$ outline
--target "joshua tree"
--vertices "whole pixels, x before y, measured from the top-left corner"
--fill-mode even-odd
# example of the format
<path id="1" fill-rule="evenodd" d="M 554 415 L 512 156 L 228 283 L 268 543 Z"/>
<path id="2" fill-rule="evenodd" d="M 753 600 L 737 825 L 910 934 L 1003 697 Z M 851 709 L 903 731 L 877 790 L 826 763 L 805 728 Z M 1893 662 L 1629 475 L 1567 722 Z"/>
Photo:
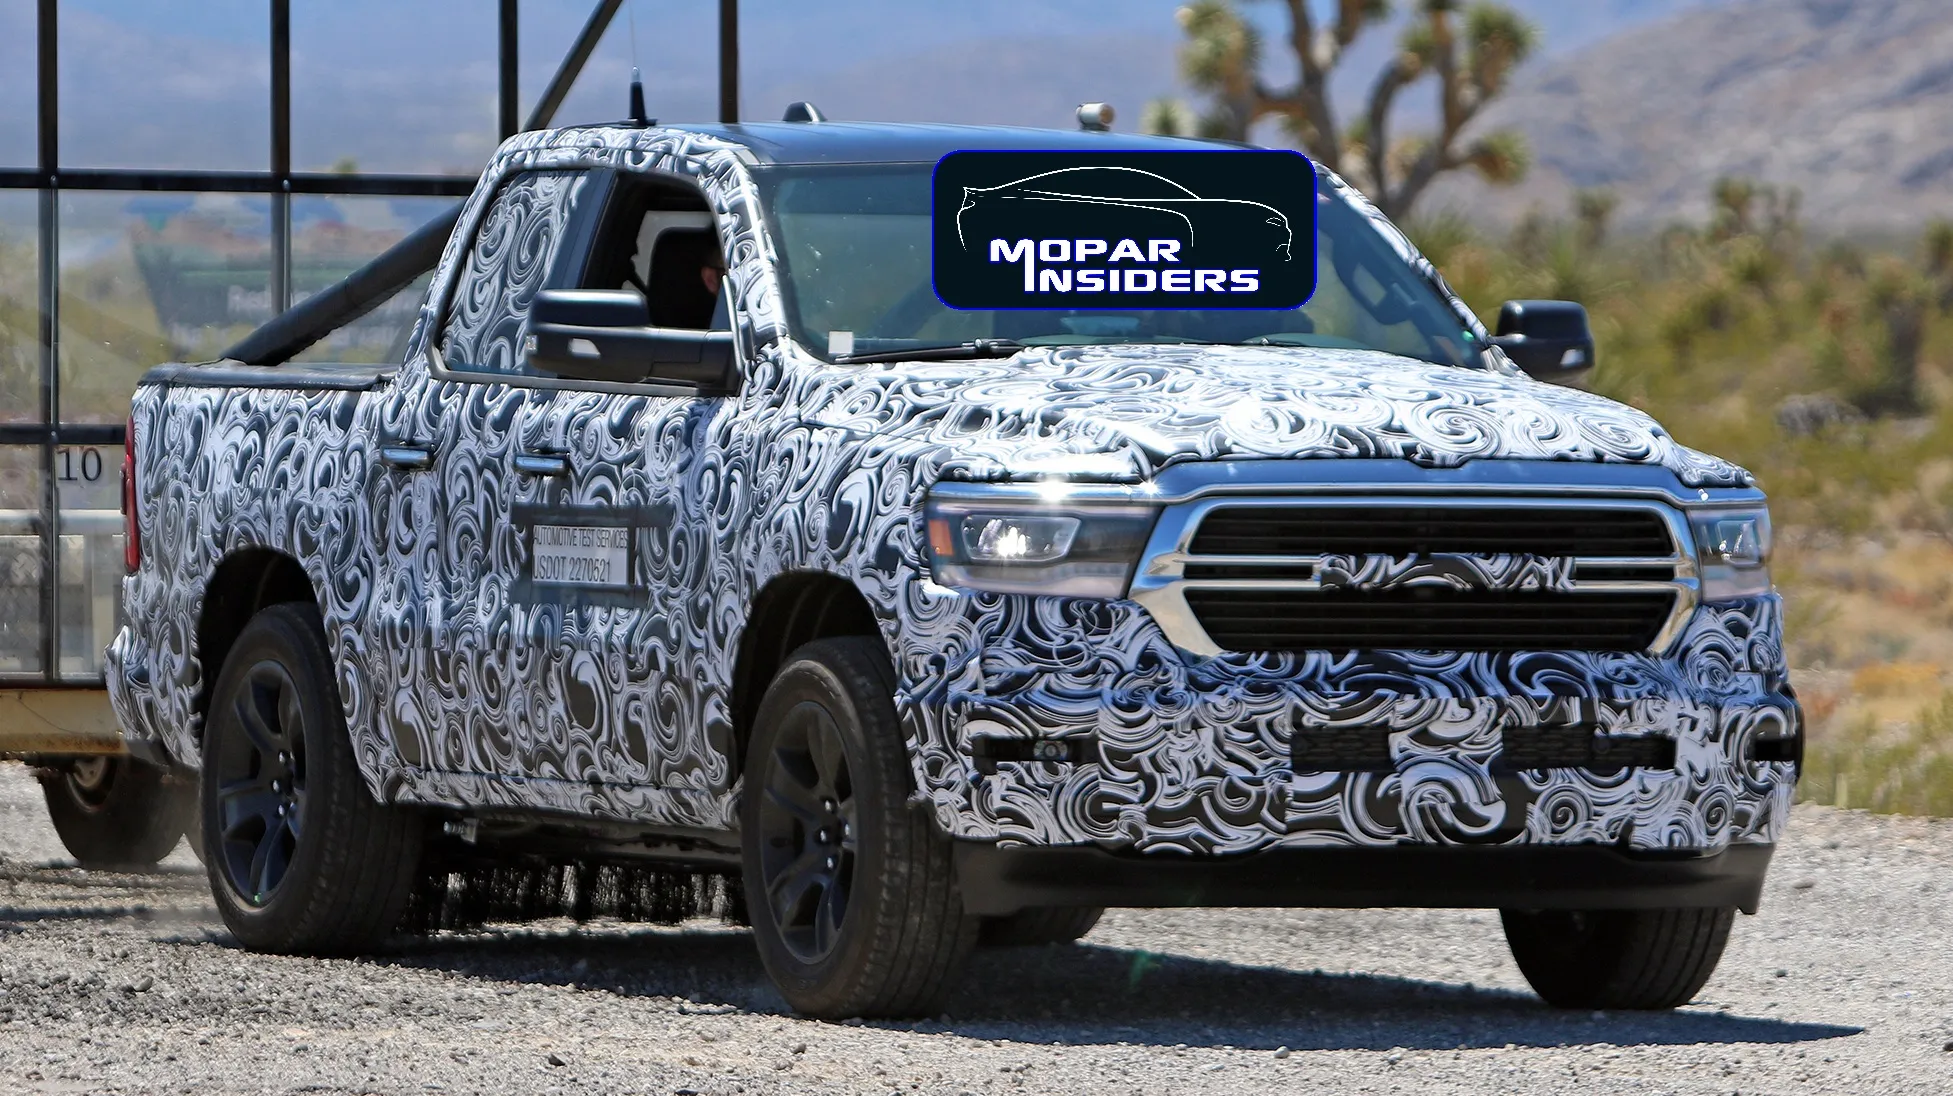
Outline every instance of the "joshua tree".
<path id="1" fill-rule="evenodd" d="M 1612 191 L 1604 188 L 1586 188 L 1576 192 L 1573 199 L 1575 215 L 1580 227 L 1581 243 L 1588 248 L 1599 248 L 1605 241 L 1612 216 L 1618 205 L 1618 198 Z"/>
<path id="2" fill-rule="evenodd" d="M 1854 395 L 1854 401 L 1869 414 L 1916 414 L 1925 409 L 1920 372 L 1929 292 L 1917 274 L 1893 259 L 1874 271 L 1866 291 L 1868 311 L 1883 325 L 1883 337 L 1874 378 Z"/>
<path id="3" fill-rule="evenodd" d="M 1161 98 L 1148 103 L 1142 114 L 1140 126 L 1142 133 L 1182 136 L 1192 132 L 1194 123 L 1190 108 L 1179 99 Z"/>
<path id="4" fill-rule="evenodd" d="M 1748 178 L 1727 176 L 1716 179 L 1711 192 L 1712 215 L 1709 236 L 1712 241 L 1723 242 L 1757 235 L 1772 247 L 1785 251 L 1797 249 L 1801 239 L 1801 191 L 1794 187 L 1786 190 Z"/>
<path id="5" fill-rule="evenodd" d="M 1953 220 L 1937 220 L 1929 224 L 1925 238 L 1926 272 L 1936 291 L 1938 310 L 1943 314 L 1953 314 Z"/>
<path id="6" fill-rule="evenodd" d="M 1271 88 L 1260 78 L 1261 37 L 1230 0 L 1194 0 L 1177 11 L 1185 35 L 1180 64 L 1190 84 L 1211 96 L 1210 108 L 1197 125 L 1201 134 L 1243 141 L 1253 123 L 1274 116 L 1311 156 L 1333 170 L 1355 177 L 1386 213 L 1402 217 L 1439 175 L 1468 167 L 1494 183 L 1515 183 L 1528 169 L 1527 148 L 1518 133 L 1504 130 L 1483 134 L 1461 146 L 1462 131 L 1506 86 L 1511 72 L 1533 49 L 1537 36 L 1533 27 L 1504 4 L 1483 0 L 1419 0 L 1396 53 L 1377 76 L 1364 114 L 1351 124 L 1341 125 L 1329 91 L 1330 77 L 1353 42 L 1369 27 L 1390 18 L 1391 0 L 1334 0 L 1334 19 L 1319 21 L 1308 0 L 1284 0 L 1290 29 L 1285 42 L 1299 60 L 1299 79 L 1289 88 Z M 1440 125 L 1437 133 L 1392 141 L 1389 126 L 1396 96 L 1429 76 L 1437 80 Z"/>

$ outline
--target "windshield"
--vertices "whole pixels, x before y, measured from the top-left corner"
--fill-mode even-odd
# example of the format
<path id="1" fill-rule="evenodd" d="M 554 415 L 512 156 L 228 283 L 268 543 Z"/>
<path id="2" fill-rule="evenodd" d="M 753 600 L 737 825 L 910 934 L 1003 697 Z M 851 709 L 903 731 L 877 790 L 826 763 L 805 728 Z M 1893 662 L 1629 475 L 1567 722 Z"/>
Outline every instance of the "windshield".
<path id="1" fill-rule="evenodd" d="M 1309 302 L 1296 310 L 952 310 L 939 301 L 931 284 L 930 163 L 875 165 L 780 165 L 759 171 L 763 203 L 780 250 L 784 303 L 796 340 L 828 361 L 968 345 L 988 351 L 996 339 L 1009 346 L 1157 343 L 1284 345 L 1376 350 L 1448 365 L 1477 364 L 1480 346 L 1445 300 L 1371 228 L 1365 217 L 1318 183 L 1318 288 Z"/>

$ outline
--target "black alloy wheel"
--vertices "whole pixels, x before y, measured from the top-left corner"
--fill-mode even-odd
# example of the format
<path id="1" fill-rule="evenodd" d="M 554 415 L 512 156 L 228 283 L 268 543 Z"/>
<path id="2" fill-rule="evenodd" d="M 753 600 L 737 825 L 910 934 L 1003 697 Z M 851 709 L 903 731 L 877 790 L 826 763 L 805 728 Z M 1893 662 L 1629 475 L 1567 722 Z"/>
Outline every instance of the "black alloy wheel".
<path id="1" fill-rule="evenodd" d="M 250 950 L 316 955 L 350 955 L 375 950 L 398 926 L 417 876 L 427 820 L 409 809 L 377 800 L 355 757 L 337 684 L 337 660 L 327 644 L 319 612 L 309 603 L 281 603 L 258 611 L 234 640 L 211 695 L 202 748 L 201 824 L 213 899 L 229 930 Z"/>
<path id="2" fill-rule="evenodd" d="M 829 711 L 818 703 L 802 702 L 786 713 L 774 742 L 759 805 L 760 867 L 765 901 L 786 947 L 803 963 L 817 962 L 832 953 L 846 920 L 859 851 L 853 784 L 842 736 Z"/>
<path id="3" fill-rule="evenodd" d="M 115 769 L 112 757 L 92 756 L 76 759 L 64 775 L 70 792 L 77 803 L 90 810 L 98 811 L 106 809 L 114 781 Z"/>
<path id="4" fill-rule="evenodd" d="M 914 778 L 907 740 L 894 707 L 895 674 L 879 636 L 851 636 L 816 640 L 795 651 L 774 677 L 757 709 L 743 769 L 740 811 L 743 848 L 742 878 L 755 944 L 767 972 L 790 1006 L 804 1015 L 827 1018 L 935 1015 L 975 942 L 981 919 L 967 914 L 956 880 L 950 841 L 911 800 Z"/>
<path id="5" fill-rule="evenodd" d="M 244 669 L 242 685 L 232 696 L 231 715 L 243 733 L 218 742 L 212 763 L 218 814 L 216 863 L 236 895 L 251 906 L 262 907 L 276 892 L 290 868 L 302 834 L 305 800 L 305 714 L 289 671 L 275 660 L 262 660 Z"/>

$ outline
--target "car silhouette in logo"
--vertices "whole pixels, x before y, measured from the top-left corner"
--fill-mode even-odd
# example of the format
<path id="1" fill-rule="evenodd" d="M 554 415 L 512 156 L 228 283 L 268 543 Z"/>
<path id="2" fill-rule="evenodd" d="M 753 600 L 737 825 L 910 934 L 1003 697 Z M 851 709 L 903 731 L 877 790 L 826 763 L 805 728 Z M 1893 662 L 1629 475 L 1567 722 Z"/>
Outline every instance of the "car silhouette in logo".
<path id="1" fill-rule="evenodd" d="M 1051 170 L 992 187 L 964 187 L 956 219 L 959 241 L 967 251 L 971 240 L 1023 235 L 1019 215 L 1028 203 L 1061 204 L 1065 234 L 1080 237 L 1127 238 L 1172 238 L 1184 241 L 1190 249 L 1207 233 L 1222 233 L 1242 241 L 1266 237 L 1270 249 L 1283 263 L 1293 259 L 1294 231 L 1287 215 L 1269 204 L 1245 199 L 1204 197 L 1164 175 L 1126 166 L 1079 166 Z"/>

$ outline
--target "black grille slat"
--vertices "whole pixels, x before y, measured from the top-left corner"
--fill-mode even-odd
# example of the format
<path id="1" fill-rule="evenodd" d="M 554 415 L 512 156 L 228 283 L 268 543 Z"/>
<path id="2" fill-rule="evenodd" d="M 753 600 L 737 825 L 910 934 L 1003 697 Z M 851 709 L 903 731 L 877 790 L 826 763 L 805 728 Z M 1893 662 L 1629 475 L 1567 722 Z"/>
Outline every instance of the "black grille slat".
<path id="1" fill-rule="evenodd" d="M 1588 728 L 1513 727 L 1503 731 L 1501 751 L 1493 766 L 1499 772 L 1513 772 L 1530 770 L 1579 769 L 1597 772 L 1617 771 L 1623 768 L 1671 770 L 1675 767 L 1675 741 L 1671 738 L 1653 735 L 1605 735 Z"/>
<path id="2" fill-rule="evenodd" d="M 1659 513 L 1649 509 L 1592 507 L 1462 506 L 1388 504 L 1340 506 L 1222 506 L 1206 514 L 1190 544 L 1193 556 L 1366 554 L 1402 556 L 1437 554 L 1526 554 L 1556 557 L 1664 558 L 1676 551 L 1668 526 Z"/>
<path id="3" fill-rule="evenodd" d="M 1308 727 L 1299 729 L 1291 741 L 1291 762 L 1295 771 L 1314 772 L 1389 772 L 1395 769 L 1391 754 L 1389 727 L 1359 725 L 1331 727 Z"/>
<path id="4" fill-rule="evenodd" d="M 1189 580 L 1259 580 L 1306 581 L 1314 577 L 1314 567 L 1310 565 L 1240 564 L 1212 564 L 1189 562 L 1183 567 L 1183 577 Z"/>
<path id="5" fill-rule="evenodd" d="M 1575 769 L 1603 773 L 1628 768 L 1671 770 L 1675 767 L 1675 741 L 1671 738 L 1655 735 L 1608 735 L 1589 725 L 1564 726 L 1516 726 L 1503 728 L 1500 750 L 1491 765 L 1497 773 L 1563 769 Z M 1298 728 L 1291 740 L 1291 765 L 1296 772 L 1393 772 L 1397 767 L 1390 750 L 1391 730 L 1388 726 L 1358 724 L 1341 726 L 1310 726 Z"/>
<path id="6" fill-rule="evenodd" d="M 1672 564 L 1651 565 L 1647 564 L 1634 564 L 1609 566 L 1588 564 L 1575 567 L 1573 574 L 1574 580 L 1582 582 L 1622 581 L 1667 581 L 1674 578 L 1675 569 Z"/>
<path id="7" fill-rule="evenodd" d="M 1242 590 L 1191 587 L 1185 591 L 1186 602 L 1215 644 L 1223 649 L 1242 652 L 1389 649 L 1468 651 L 1570 650 L 1593 651 L 1642 651 L 1652 644 L 1672 610 L 1674 594 L 1667 592 L 1597 594 L 1423 589 L 1356 591 L 1256 589 Z"/>

